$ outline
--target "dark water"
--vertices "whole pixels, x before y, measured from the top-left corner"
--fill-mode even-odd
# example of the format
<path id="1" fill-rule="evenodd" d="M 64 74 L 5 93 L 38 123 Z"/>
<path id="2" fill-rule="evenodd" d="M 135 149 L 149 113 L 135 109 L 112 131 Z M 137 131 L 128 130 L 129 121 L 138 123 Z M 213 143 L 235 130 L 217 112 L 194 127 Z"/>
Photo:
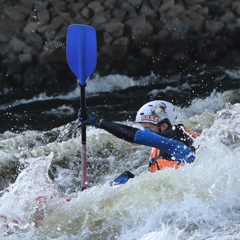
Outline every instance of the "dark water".
<path id="1" fill-rule="evenodd" d="M 114 120 L 118 121 L 125 120 L 133 120 L 136 112 L 139 107 L 148 101 L 155 99 L 164 99 L 180 106 L 187 106 L 193 99 L 203 97 L 208 95 L 214 90 L 221 92 L 228 90 L 236 89 L 240 87 L 240 82 L 239 78 L 229 75 L 228 71 L 238 71 L 237 68 L 228 70 L 222 67 L 210 68 L 202 67 L 204 68 L 193 74 L 169 76 L 153 76 L 145 77 L 147 82 L 147 86 L 138 86 L 130 87 L 124 90 L 120 90 L 104 93 L 88 95 L 86 101 L 88 106 L 101 115 L 110 120 Z M 46 96 L 55 96 L 59 94 L 65 94 L 76 88 L 77 82 L 68 86 L 58 86 L 58 89 L 52 88 L 44 89 L 14 89 L 6 91 L 2 95 L 0 102 L 0 107 L 5 106 L 0 109 L 1 118 L 0 127 L 0 133 L 7 131 L 20 132 L 26 130 L 38 130 L 42 131 L 51 129 L 68 123 L 77 119 L 77 114 L 80 104 L 80 97 L 68 99 L 55 99 L 36 101 L 21 104 L 14 106 L 15 101 L 21 99 L 30 99 L 42 92 L 46 92 Z M 69 106 L 74 109 L 74 113 L 57 115 L 45 114 L 43 113 L 59 107 L 63 105 Z M 156 96 L 150 93 L 153 90 L 158 90 L 165 89 L 167 86 L 169 90 L 158 93 Z M 80 95 L 80 87 L 79 89 L 79 97 Z"/>

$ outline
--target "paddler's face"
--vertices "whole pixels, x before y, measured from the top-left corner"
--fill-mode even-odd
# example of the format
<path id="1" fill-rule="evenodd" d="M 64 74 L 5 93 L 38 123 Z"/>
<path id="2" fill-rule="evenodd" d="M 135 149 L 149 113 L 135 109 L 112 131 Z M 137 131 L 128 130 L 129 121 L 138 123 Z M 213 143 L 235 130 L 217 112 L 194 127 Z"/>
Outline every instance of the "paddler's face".
<path id="1" fill-rule="evenodd" d="M 152 131 L 158 133 L 160 132 L 159 129 L 158 125 L 146 122 L 142 122 L 144 123 L 141 123 L 142 127 L 145 129 L 151 130 Z"/>
<path id="2" fill-rule="evenodd" d="M 157 133 L 166 131 L 168 127 L 168 124 L 166 123 L 159 124 L 161 125 L 159 127 L 158 125 L 146 122 L 145 122 L 141 123 L 141 124 L 144 129 L 148 129 Z"/>
<path id="3" fill-rule="evenodd" d="M 161 132 L 167 131 L 167 130 L 169 126 L 167 123 L 164 123 L 160 124 L 159 128 Z"/>

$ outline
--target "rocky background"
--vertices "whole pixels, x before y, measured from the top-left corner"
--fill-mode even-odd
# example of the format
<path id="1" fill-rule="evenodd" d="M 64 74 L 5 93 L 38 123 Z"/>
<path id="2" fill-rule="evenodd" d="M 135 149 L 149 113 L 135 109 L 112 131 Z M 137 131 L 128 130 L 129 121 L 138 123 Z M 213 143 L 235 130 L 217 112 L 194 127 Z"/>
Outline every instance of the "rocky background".
<path id="1" fill-rule="evenodd" d="M 85 24 L 93 26 L 97 30 L 98 52 L 98 62 L 96 73 L 103 75 L 113 73 L 126 74 L 132 76 L 147 75 L 151 72 L 165 74 L 182 74 L 193 73 L 205 65 L 212 67 L 219 66 L 230 67 L 240 65 L 240 1 L 226 0 L 209 1 L 205 0 L 99 0 L 95 1 L 81 0 L 0 0 L 0 92 L 6 87 L 19 87 L 36 89 L 59 88 L 69 87 L 76 79 L 69 69 L 66 59 L 65 48 L 67 28 L 71 24 Z"/>

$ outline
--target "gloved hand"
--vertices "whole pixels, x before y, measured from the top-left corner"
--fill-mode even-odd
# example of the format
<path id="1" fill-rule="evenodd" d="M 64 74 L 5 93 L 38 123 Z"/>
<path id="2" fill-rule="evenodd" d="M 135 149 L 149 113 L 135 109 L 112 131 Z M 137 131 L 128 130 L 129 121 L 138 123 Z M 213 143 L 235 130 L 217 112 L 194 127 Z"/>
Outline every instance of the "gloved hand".
<path id="1" fill-rule="evenodd" d="M 87 117 L 87 119 L 83 121 L 82 116 L 82 110 L 80 109 L 78 113 L 78 119 L 80 123 L 78 126 L 78 127 L 82 127 L 87 125 L 91 125 L 97 127 L 101 126 L 99 122 L 100 118 L 99 116 L 94 114 L 95 113 L 92 113 L 88 107 L 86 107 Z"/>

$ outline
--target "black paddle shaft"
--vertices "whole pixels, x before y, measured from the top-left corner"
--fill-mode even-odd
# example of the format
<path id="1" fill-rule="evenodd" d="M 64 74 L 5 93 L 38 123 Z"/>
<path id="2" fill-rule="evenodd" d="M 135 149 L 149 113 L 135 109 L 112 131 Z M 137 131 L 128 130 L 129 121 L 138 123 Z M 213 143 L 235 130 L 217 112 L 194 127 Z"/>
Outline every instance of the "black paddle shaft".
<path id="1" fill-rule="evenodd" d="M 86 174 L 87 176 L 86 170 L 87 166 L 86 159 L 86 126 L 83 126 L 82 129 L 82 181 L 81 186 L 82 184 L 82 190 L 86 189 L 87 183 L 87 179 Z M 80 93 L 81 95 L 80 104 L 82 112 L 82 119 L 83 121 L 87 119 L 86 105 L 85 94 L 85 90 L 86 84 L 82 85 L 81 83 L 80 85 Z"/>
<path id="2" fill-rule="evenodd" d="M 80 85 L 80 92 L 81 96 L 80 103 L 82 115 L 82 119 L 83 121 L 87 119 L 86 104 L 85 94 L 85 90 L 86 84 L 82 85 L 81 83 Z M 83 126 L 82 129 L 82 144 L 86 144 L 86 126 Z"/>

